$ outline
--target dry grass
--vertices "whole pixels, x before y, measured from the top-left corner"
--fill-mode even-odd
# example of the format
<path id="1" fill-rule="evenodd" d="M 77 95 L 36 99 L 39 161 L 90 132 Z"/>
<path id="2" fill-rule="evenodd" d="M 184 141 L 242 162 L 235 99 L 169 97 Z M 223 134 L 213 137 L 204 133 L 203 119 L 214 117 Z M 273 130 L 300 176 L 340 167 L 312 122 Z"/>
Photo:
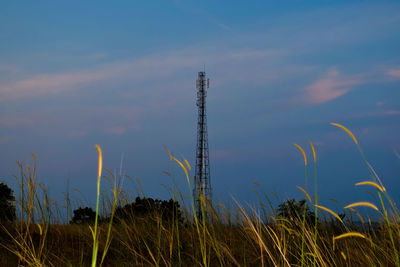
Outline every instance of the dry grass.
<path id="1" fill-rule="evenodd" d="M 50 201 L 45 187 L 36 182 L 36 167 L 35 156 L 33 166 L 24 168 L 20 163 L 20 174 L 16 177 L 20 185 L 19 198 L 17 202 L 19 221 L 1 225 L 0 230 L 0 266 L 183 266 L 390 266 L 399 266 L 400 220 L 396 207 L 385 188 L 359 147 L 362 156 L 371 174 L 371 181 L 358 182 L 355 186 L 368 185 L 375 189 L 380 203 L 376 204 L 363 201 L 357 202 L 343 207 L 346 214 L 344 219 L 330 209 L 318 203 L 316 169 L 314 196 L 310 196 L 306 187 L 297 186 L 306 196 L 306 207 L 314 207 L 316 220 L 305 219 L 306 212 L 300 212 L 298 219 L 280 217 L 273 208 L 275 203 L 264 193 L 266 201 L 260 201 L 260 209 L 245 209 L 238 202 L 235 210 L 228 210 L 224 204 L 209 205 L 203 202 L 203 211 L 207 220 L 200 221 L 196 218 L 192 200 L 190 200 L 190 208 L 184 212 L 184 220 L 180 221 L 175 215 L 167 220 L 160 214 L 155 213 L 143 218 L 132 218 L 128 220 L 113 219 L 116 206 L 130 202 L 129 193 L 121 190 L 117 176 L 108 171 L 109 176 L 105 177 L 112 185 L 113 189 L 110 195 L 103 195 L 103 208 L 112 218 L 107 221 L 97 220 L 93 226 L 55 223 L 60 220 L 53 211 L 58 209 L 55 202 Z M 381 218 L 376 224 L 356 210 L 359 206 L 365 206 L 380 211 Z M 168 152 L 172 163 L 182 169 L 190 188 L 189 172 L 191 167 L 186 160 L 180 161 Z M 182 208 L 186 206 L 181 193 L 174 188 L 174 200 L 180 201 Z M 101 150 L 98 146 L 99 155 L 98 192 L 100 198 L 101 163 Z M 338 124 L 333 124 L 347 132 L 359 148 L 357 140 L 347 128 Z M 305 166 L 307 168 L 306 154 L 302 148 L 295 144 L 303 154 Z M 315 165 L 317 161 L 316 152 L 310 140 Z M 354 213 L 360 220 L 361 224 L 355 224 L 352 220 Z M 263 202 L 268 202 L 271 212 L 265 212 L 267 205 Z M 97 207 L 96 219 L 101 208 Z"/>

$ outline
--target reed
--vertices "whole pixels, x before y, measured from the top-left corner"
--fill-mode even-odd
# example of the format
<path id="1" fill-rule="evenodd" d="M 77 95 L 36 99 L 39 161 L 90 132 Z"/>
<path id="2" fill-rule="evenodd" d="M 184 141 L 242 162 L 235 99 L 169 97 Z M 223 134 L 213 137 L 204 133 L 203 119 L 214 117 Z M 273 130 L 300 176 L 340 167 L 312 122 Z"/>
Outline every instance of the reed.
<path id="1" fill-rule="evenodd" d="M 285 216 L 278 212 L 278 204 L 283 202 L 274 192 L 268 193 L 255 182 L 260 203 L 240 203 L 233 199 L 234 206 L 225 203 L 211 204 L 202 199 L 201 209 L 204 220 L 200 221 L 195 212 L 192 195 L 186 196 L 179 189 L 177 179 L 184 179 L 191 192 L 191 167 L 187 159 L 179 160 L 167 149 L 172 169 L 164 172 L 174 183 L 171 193 L 174 202 L 178 202 L 182 208 L 174 206 L 171 217 L 165 217 L 162 211 L 155 211 L 142 216 L 131 215 L 122 218 L 117 210 L 124 205 L 135 202 L 135 196 L 145 196 L 139 179 L 115 174 L 104 167 L 101 146 L 96 146 L 98 155 L 97 187 L 95 221 L 88 224 L 71 224 L 60 219 L 61 209 L 50 197 L 45 186 L 38 182 L 36 167 L 36 156 L 32 154 L 33 164 L 26 166 L 18 162 L 19 174 L 15 178 L 18 183 L 19 192 L 16 203 L 18 218 L 16 222 L 1 222 L 0 233 L 0 266 L 224 266 L 395 266 L 399 266 L 400 223 L 396 206 L 378 175 L 366 159 L 354 134 L 341 124 L 332 124 L 347 133 L 358 147 L 371 175 L 371 179 L 355 183 L 356 188 L 367 186 L 375 191 L 377 203 L 361 201 L 342 206 L 346 216 L 341 216 L 327 205 L 321 205 L 317 192 L 317 154 L 314 145 L 308 140 L 314 160 L 307 161 L 306 151 L 295 143 L 304 158 L 305 176 L 305 186 L 296 186 L 304 193 L 305 204 L 291 216 Z M 314 193 L 308 190 L 307 169 L 314 167 Z M 381 217 L 373 223 L 359 208 L 370 209 Z M 111 184 L 111 191 L 101 191 L 100 183 L 103 178 Z M 125 191 L 122 187 L 122 178 L 127 178 L 128 187 L 136 187 L 136 192 Z M 68 194 L 68 203 L 88 203 L 80 199 L 73 202 Z M 311 209 L 315 212 L 313 220 L 308 217 Z M 67 204 L 65 209 L 70 211 L 72 204 Z M 354 216 L 362 225 L 353 221 Z"/>

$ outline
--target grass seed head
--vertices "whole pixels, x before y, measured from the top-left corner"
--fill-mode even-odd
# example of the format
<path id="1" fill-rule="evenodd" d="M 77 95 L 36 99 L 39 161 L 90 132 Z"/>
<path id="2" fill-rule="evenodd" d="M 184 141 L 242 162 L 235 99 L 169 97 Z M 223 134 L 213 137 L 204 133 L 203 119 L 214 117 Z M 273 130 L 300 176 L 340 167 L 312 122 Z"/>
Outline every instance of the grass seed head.
<path id="1" fill-rule="evenodd" d="M 294 143 L 293 145 L 298 148 L 301 152 L 303 156 L 304 160 L 304 163 L 306 167 L 307 165 L 307 158 L 305 153 L 303 149 L 298 144 Z"/>
<path id="2" fill-rule="evenodd" d="M 345 127 L 344 126 L 337 123 L 330 123 L 331 125 L 341 128 L 343 130 L 353 139 L 356 144 L 358 144 L 358 142 L 353 133 Z"/>

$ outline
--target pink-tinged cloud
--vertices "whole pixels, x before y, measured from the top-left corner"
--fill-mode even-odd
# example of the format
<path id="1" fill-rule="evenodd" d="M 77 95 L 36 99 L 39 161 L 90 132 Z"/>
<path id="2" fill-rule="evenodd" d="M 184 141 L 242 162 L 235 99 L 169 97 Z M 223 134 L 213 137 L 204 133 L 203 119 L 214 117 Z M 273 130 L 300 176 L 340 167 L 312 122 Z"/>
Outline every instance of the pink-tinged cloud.
<path id="1" fill-rule="evenodd" d="M 351 114 L 351 118 L 358 118 L 356 119 L 363 118 L 372 118 L 390 116 L 399 116 L 400 114 L 400 110 L 393 109 L 391 110 L 378 110 L 360 113 L 356 113 L 352 115 Z"/>
<path id="2" fill-rule="evenodd" d="M 113 127 L 105 129 L 106 133 L 110 134 L 111 135 L 116 135 L 118 136 L 124 134 L 126 132 L 126 128 L 122 127 Z"/>
<path id="3" fill-rule="evenodd" d="M 394 78 L 399 79 L 400 79 L 400 69 L 389 69 L 387 72 L 388 75 Z"/>
<path id="4" fill-rule="evenodd" d="M 3 72 L 8 74 L 11 73 L 15 72 L 19 69 L 18 68 L 12 65 L 4 64 L 0 64 L 0 74 L 4 73 Z"/>
<path id="5" fill-rule="evenodd" d="M 364 82 L 361 78 L 357 77 L 349 77 L 342 75 L 338 70 L 334 69 L 327 73 L 321 78 L 314 82 L 310 85 L 306 87 L 304 99 L 305 102 L 311 104 L 318 104 L 330 101 L 344 95 L 350 91 L 356 86 Z"/>
<path id="6" fill-rule="evenodd" d="M 120 81 L 148 81 L 161 80 L 174 74 L 177 70 L 184 69 L 191 66 L 200 65 L 201 57 L 191 57 L 186 58 L 184 55 L 168 54 L 166 55 L 150 56 L 145 58 L 134 60 L 119 61 L 95 66 L 89 68 L 68 72 L 52 74 L 38 74 L 26 79 L 22 79 L 4 84 L 0 84 L 0 102 L 2 102 L 19 99 L 32 99 L 73 91 L 84 88 L 95 88 L 98 86 L 103 86 L 108 83 L 111 86 Z"/>
<path id="7" fill-rule="evenodd" d="M 5 137 L 0 137 L 0 144 L 6 144 L 16 139 L 15 136 L 3 136 Z"/>
<path id="8" fill-rule="evenodd" d="M 64 107 L 54 108 L 48 108 L 41 111 L 31 112 L 27 114 L 9 115 L 0 115 L 0 128 L 23 128 L 36 133 L 49 135 L 64 136 L 70 138 L 81 138 L 95 132 L 99 133 L 103 133 L 111 135 L 121 135 L 129 131 L 135 131 L 139 129 L 142 121 L 143 113 L 142 108 L 125 106 L 119 106 L 99 107 L 88 106 L 86 107 L 77 107 L 65 113 Z"/>
<path id="9" fill-rule="evenodd" d="M 400 110 L 388 110 L 384 112 L 384 115 L 400 115 Z"/>
<path id="10" fill-rule="evenodd" d="M 97 72 L 77 73 L 51 74 L 43 74 L 34 76 L 28 79 L 22 80 L 12 83 L 0 86 L 0 101 L 14 100 L 20 98 L 39 97 L 43 95 L 50 95 L 59 93 L 65 91 L 74 89 L 78 86 L 80 86 L 105 79 L 107 75 L 105 73 Z"/>
<path id="11" fill-rule="evenodd" d="M 77 138 L 81 138 L 85 136 L 87 136 L 88 132 L 84 130 L 75 129 L 71 129 L 67 132 L 64 132 L 66 136 L 67 137 L 72 139 Z"/>
<path id="12" fill-rule="evenodd" d="M 233 157 L 234 155 L 235 154 L 231 151 L 227 150 L 213 150 L 210 152 L 210 156 L 215 159 L 228 159 Z"/>
<path id="13" fill-rule="evenodd" d="M 224 162 L 237 162 L 241 161 L 246 160 L 248 159 L 250 155 L 249 151 L 229 150 L 225 149 L 222 149 L 218 150 L 211 150 L 210 153 L 210 158 L 213 160 Z"/>
<path id="14" fill-rule="evenodd" d="M 33 119 L 29 116 L 19 115 L 0 115 L 0 126 L 4 128 L 13 128 L 22 127 L 31 126 L 35 123 Z"/>
<path id="15" fill-rule="evenodd" d="M 90 89 L 102 87 L 116 88 L 121 83 L 133 84 L 134 82 L 150 84 L 157 88 L 164 88 L 167 81 L 169 85 L 173 81 L 181 81 L 186 79 L 181 74 L 189 69 L 193 69 L 193 74 L 206 62 L 210 62 L 210 68 L 218 71 L 218 79 L 213 80 L 213 86 L 227 86 L 238 83 L 255 84 L 263 84 L 267 81 L 279 78 L 281 70 L 275 70 L 272 58 L 277 58 L 285 52 L 278 50 L 238 50 L 222 53 L 215 51 L 210 48 L 204 48 L 201 53 L 195 48 L 189 48 L 178 51 L 174 51 L 143 57 L 144 58 L 117 61 L 72 71 L 59 73 L 44 73 L 34 75 L 28 78 L 18 79 L 11 82 L 0 84 L 0 102 L 22 99 L 34 99 L 84 89 Z M 294 70 L 285 70 L 286 74 Z"/>

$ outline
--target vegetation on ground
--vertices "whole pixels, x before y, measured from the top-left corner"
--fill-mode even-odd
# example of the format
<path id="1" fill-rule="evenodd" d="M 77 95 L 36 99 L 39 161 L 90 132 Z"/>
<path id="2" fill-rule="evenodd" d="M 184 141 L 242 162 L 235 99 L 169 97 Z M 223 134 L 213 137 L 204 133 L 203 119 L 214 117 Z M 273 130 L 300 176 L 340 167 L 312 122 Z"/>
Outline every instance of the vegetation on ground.
<path id="1" fill-rule="evenodd" d="M 172 191 L 173 199 L 166 201 L 138 196 L 134 198 L 120 187 L 122 178 L 103 168 L 101 149 L 97 145 L 99 165 L 97 177 L 97 200 L 95 209 L 81 206 L 74 210 L 74 214 L 62 223 L 60 209 L 71 210 L 70 201 L 66 196 L 66 207 L 61 208 L 49 197 L 45 186 L 36 181 L 36 158 L 33 154 L 33 165 L 26 167 L 19 163 L 20 173 L 16 178 L 20 187 L 15 199 L 12 191 L 5 183 L 0 183 L 0 266 L 363 266 L 400 266 L 399 256 L 400 242 L 400 219 L 398 210 L 378 176 L 366 159 L 355 136 L 345 127 L 336 123 L 332 125 L 345 131 L 356 144 L 371 175 L 370 180 L 358 182 L 356 186 L 368 186 L 376 197 L 376 203 L 362 201 L 349 204 L 339 214 L 318 202 L 317 189 L 317 156 L 313 144 L 309 141 L 313 153 L 311 165 L 302 147 L 294 143 L 304 157 L 305 173 L 305 184 L 297 187 L 304 193 L 304 200 L 289 199 L 276 203 L 259 188 L 262 198 L 259 208 L 246 208 L 238 202 L 233 210 L 220 203 L 211 204 L 200 197 L 204 221 L 197 218 L 192 199 L 187 201 L 176 185 Z M 178 160 L 168 151 L 172 166 L 177 166 L 186 177 L 188 186 L 191 190 L 189 175 L 191 165 L 185 160 Z M 371 209 L 380 215 L 380 219 L 373 221 L 361 213 L 359 207 Z M 101 180 L 109 182 L 113 188 L 110 192 L 101 192 Z M 309 182 L 309 169 L 313 169 L 313 194 L 307 190 Z"/>

